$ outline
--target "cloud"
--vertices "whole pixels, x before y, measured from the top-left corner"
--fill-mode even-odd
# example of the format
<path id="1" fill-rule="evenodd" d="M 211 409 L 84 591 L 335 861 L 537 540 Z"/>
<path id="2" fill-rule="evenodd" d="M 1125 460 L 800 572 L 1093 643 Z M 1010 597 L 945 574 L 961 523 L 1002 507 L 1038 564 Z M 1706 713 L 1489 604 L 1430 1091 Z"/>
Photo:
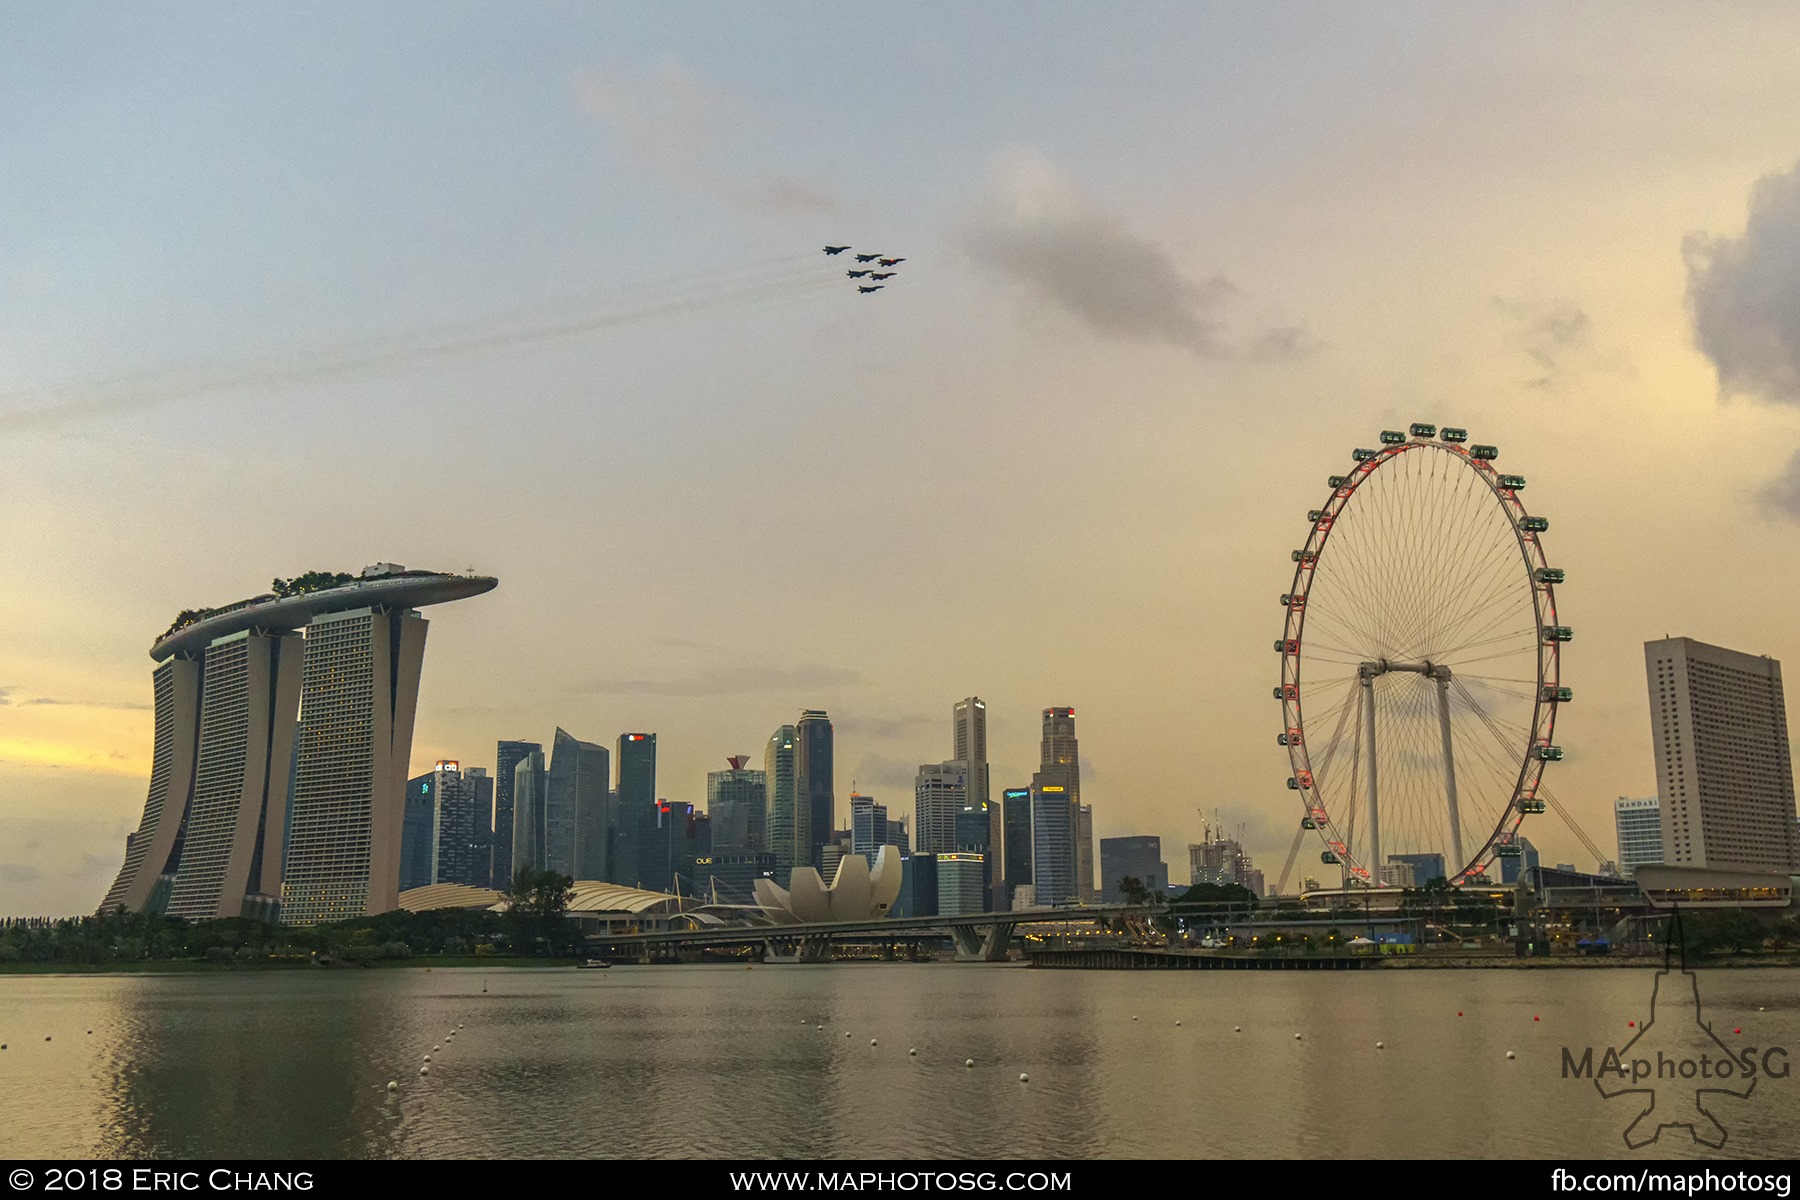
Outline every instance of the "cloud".
<path id="1" fill-rule="evenodd" d="M 597 694 L 620 695 L 624 694 L 692 697 L 771 693 L 860 686 L 864 681 L 860 673 L 847 669 L 820 665 L 780 666 L 745 665 L 713 668 L 684 677 L 652 680 L 604 680 L 593 684 L 585 690 Z"/>
<path id="2" fill-rule="evenodd" d="M 1754 497 L 1768 515 L 1800 521 L 1800 452 L 1795 452 L 1783 470 L 1757 490 Z"/>
<path id="3" fill-rule="evenodd" d="M 20 707 L 39 706 L 62 706 L 116 710 L 150 710 L 154 707 L 147 703 L 86 701 L 52 697 L 37 697 L 20 702 Z M 3 698 L 0 703 L 6 702 Z"/>
<path id="4" fill-rule="evenodd" d="M 783 216 L 834 216 L 843 212 L 843 204 L 827 186 L 787 174 L 750 172 L 723 164 L 752 145 L 757 128 L 751 106 L 742 98 L 715 86 L 672 58 L 667 58 L 645 73 L 585 71 L 575 76 L 574 93 L 580 110 L 612 133 L 630 157 L 674 186 L 703 193 L 742 211 Z"/>
<path id="5" fill-rule="evenodd" d="M 910 810 L 918 771 L 919 762 L 899 759 L 877 754 L 864 754 L 858 758 L 852 774 L 856 789 L 863 794 L 872 794 L 887 805 L 892 815 L 899 815 L 904 810 Z"/>
<path id="6" fill-rule="evenodd" d="M 12 703 L 10 696 L 16 690 L 16 686 L 0 686 L 0 705 L 7 705 Z"/>
<path id="7" fill-rule="evenodd" d="M 1688 274 L 1687 299 L 1698 348 L 1715 364 L 1721 398 L 1744 396 L 1770 403 L 1800 405 L 1800 165 L 1789 171 L 1762 177 L 1752 188 L 1746 227 L 1741 237 L 1715 237 L 1693 232 L 1682 243 Z"/>
<path id="8" fill-rule="evenodd" d="M 0 882 L 17 883 L 33 882 L 42 878 L 42 873 L 38 867 L 28 863 L 0 863 Z"/>
<path id="9" fill-rule="evenodd" d="M 1528 387 L 1554 391 L 1569 361 L 1591 350 L 1592 321 L 1581 307 L 1566 301 L 1510 300 L 1496 296 L 1492 303 L 1510 320 L 1509 341 L 1535 365 L 1536 377 L 1526 381 Z"/>
<path id="10" fill-rule="evenodd" d="M 1096 204 L 1058 167 L 1033 151 L 1017 150 L 998 156 L 976 214 L 957 230 L 958 241 L 972 260 L 1084 324 L 1100 337 L 1178 346 L 1205 358 L 1294 358 L 1312 349 L 1312 338 L 1298 327 L 1273 328 L 1236 336 L 1227 328 L 1227 309 L 1241 297 L 1238 287 L 1220 273 L 1197 279 L 1185 273 L 1164 247 L 1128 229 L 1119 217 Z"/>
<path id="11" fill-rule="evenodd" d="M 893 718 L 862 716 L 852 716 L 835 719 L 834 724 L 837 733 L 874 740 L 902 740 L 915 737 L 935 727 L 942 727 L 946 741 L 949 737 L 950 723 L 948 717 L 938 720 L 925 716 L 913 715 Z"/>

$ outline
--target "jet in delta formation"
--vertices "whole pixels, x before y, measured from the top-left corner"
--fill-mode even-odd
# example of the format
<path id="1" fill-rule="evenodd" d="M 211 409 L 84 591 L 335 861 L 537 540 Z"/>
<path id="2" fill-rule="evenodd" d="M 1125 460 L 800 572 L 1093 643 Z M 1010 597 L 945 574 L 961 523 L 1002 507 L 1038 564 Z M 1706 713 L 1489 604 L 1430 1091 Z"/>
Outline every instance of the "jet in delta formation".
<path id="1" fill-rule="evenodd" d="M 889 258 L 881 257 L 878 259 L 879 265 L 887 267 L 892 267 L 907 260 L 902 257 Z"/>
<path id="2" fill-rule="evenodd" d="M 874 272 L 870 273 L 870 277 L 875 280 L 884 280 L 893 277 L 897 272 L 890 271 L 888 272 Z"/>
<path id="3" fill-rule="evenodd" d="M 860 278 L 872 275 L 872 269 L 862 269 L 860 270 L 847 270 L 846 275 L 852 278 Z"/>
<path id="4" fill-rule="evenodd" d="M 871 254 L 859 254 L 855 256 L 856 261 L 860 263 L 865 263 L 873 261 L 880 257 L 879 253 L 873 253 Z"/>
<path id="5" fill-rule="evenodd" d="M 826 246 L 822 248 L 825 254 L 834 256 L 852 248 L 849 246 Z"/>
<path id="6" fill-rule="evenodd" d="M 859 293 L 866 294 L 875 292 L 883 289 L 887 285 L 883 284 L 877 284 L 872 286 L 860 285 L 858 287 Z"/>

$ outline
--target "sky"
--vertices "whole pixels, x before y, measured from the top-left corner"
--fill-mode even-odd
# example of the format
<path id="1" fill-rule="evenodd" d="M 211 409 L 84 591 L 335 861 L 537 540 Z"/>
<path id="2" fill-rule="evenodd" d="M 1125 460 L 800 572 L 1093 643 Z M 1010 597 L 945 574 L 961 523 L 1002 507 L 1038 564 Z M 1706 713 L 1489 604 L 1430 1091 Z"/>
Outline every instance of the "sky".
<path id="1" fill-rule="evenodd" d="M 952 704 L 970 694 L 986 700 L 994 788 L 1029 780 L 1044 706 L 1074 706 L 1096 835 L 1159 834 L 1176 881 L 1205 819 L 1241 835 L 1274 881 L 1298 818 L 1271 692 L 1291 552 L 1353 449 L 1413 420 L 1464 426 L 1528 479 L 1569 626 L 1554 794 L 1609 856 L 1614 798 L 1655 793 L 1641 643 L 1677 634 L 1800 663 L 1800 121 L 1800 12 L 1787 5 L 1077 4 L 94 4 L 0 9 L 0 915 L 92 911 L 142 813 L 152 739 L 149 645 L 179 610 L 255 595 L 273 577 L 384 561 L 497 575 L 494 593 L 427 611 L 431 626 L 412 760 L 491 764 L 497 739 L 658 733 L 660 794 L 703 803 L 705 775 L 813 707 L 835 719 L 840 811 L 852 786 L 908 813 L 916 766 L 950 757 Z M 845 243 L 907 259 L 882 293 L 860 295 L 820 246 Z M 1595 866 L 1570 828 L 1548 815 L 1525 827 L 1547 860 Z"/>

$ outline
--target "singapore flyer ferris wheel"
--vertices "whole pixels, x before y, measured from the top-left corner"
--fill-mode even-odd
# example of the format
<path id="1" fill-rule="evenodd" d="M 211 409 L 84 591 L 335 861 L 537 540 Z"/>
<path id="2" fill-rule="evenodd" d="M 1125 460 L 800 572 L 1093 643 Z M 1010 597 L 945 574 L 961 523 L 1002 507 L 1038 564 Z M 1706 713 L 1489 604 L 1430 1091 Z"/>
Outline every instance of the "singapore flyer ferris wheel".
<path id="1" fill-rule="evenodd" d="M 1561 676 L 1561 650 L 1573 634 L 1558 618 L 1554 591 L 1564 572 L 1548 564 L 1541 539 L 1549 524 L 1524 506 L 1525 477 L 1496 470 L 1497 447 L 1468 443 L 1466 430 L 1415 423 L 1407 432 L 1383 431 L 1379 449 L 1357 449 L 1349 473 L 1332 476 L 1325 506 L 1308 513 L 1311 531 L 1295 552 L 1292 588 L 1282 596 L 1281 683 L 1275 690 L 1291 772 L 1287 784 L 1303 802 L 1302 830 L 1317 830 L 1323 863 L 1342 866 L 1347 881 L 1378 887 L 1444 875 L 1452 885 L 1484 881 L 1494 860 L 1520 855 L 1519 828 L 1526 815 L 1545 812 L 1541 773 L 1564 754 L 1553 738 L 1558 707 L 1572 698 Z"/>

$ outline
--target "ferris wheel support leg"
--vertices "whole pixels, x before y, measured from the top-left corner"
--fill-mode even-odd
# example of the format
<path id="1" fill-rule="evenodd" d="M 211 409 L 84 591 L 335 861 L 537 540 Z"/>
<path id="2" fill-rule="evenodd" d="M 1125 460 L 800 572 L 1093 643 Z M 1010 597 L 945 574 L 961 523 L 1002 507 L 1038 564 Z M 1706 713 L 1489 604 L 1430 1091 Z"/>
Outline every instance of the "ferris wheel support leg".
<path id="1" fill-rule="evenodd" d="M 1448 694 L 1450 675 L 1448 667 L 1440 667 L 1434 674 L 1437 683 L 1440 726 L 1444 763 L 1445 783 L 1452 848 L 1456 861 L 1452 871 L 1459 871 L 1466 865 L 1461 832 L 1458 794 L 1453 753 Z"/>
<path id="2" fill-rule="evenodd" d="M 1374 664 L 1365 664 L 1359 672 L 1361 685 L 1365 690 L 1364 695 L 1365 724 L 1367 748 L 1367 802 L 1369 823 L 1371 886 L 1379 886 L 1382 860 L 1378 796 L 1375 715 L 1373 684 L 1376 671 Z"/>

